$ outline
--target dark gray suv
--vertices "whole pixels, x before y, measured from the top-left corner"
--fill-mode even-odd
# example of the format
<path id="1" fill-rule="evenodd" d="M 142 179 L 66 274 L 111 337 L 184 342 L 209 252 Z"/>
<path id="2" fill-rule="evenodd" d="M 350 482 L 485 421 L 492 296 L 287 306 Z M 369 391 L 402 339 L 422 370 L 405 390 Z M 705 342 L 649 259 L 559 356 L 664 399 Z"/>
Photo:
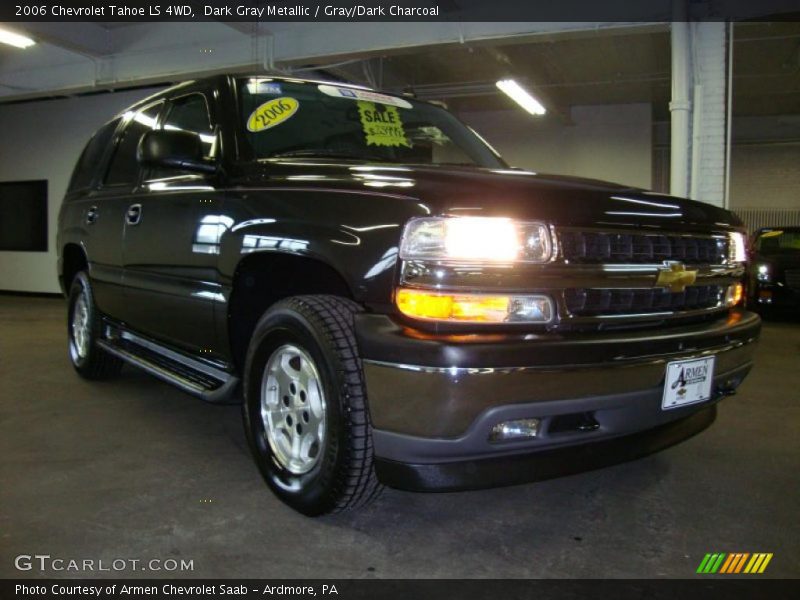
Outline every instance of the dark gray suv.
<path id="1" fill-rule="evenodd" d="M 511 168 L 471 130 L 438 105 L 349 85 L 259 76 L 221 76 L 180 84 L 139 102 L 101 127 L 80 156 L 59 216 L 59 277 L 69 300 L 69 356 L 79 374 L 90 379 L 112 376 L 127 362 L 212 403 L 243 399 L 244 423 L 255 460 L 272 491 L 293 507 L 309 516 L 364 504 L 377 495 L 381 483 L 416 490 L 451 490 L 522 482 L 594 467 L 658 450 L 700 431 L 714 420 L 716 402 L 736 389 L 750 368 L 761 321 L 741 307 L 745 256 L 743 224 L 728 211 L 705 204 L 598 181 L 543 175 Z"/>

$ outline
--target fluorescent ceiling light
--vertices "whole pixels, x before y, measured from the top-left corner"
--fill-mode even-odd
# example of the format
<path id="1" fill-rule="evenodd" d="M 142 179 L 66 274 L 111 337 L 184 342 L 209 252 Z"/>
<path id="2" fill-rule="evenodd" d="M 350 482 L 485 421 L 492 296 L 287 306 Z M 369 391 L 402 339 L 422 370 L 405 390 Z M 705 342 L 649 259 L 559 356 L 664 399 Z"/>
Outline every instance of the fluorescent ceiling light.
<path id="1" fill-rule="evenodd" d="M 0 42 L 9 45 L 19 48 L 26 48 L 35 44 L 36 42 L 32 39 L 23 35 L 0 29 Z"/>
<path id="2" fill-rule="evenodd" d="M 545 107 L 539 101 L 523 88 L 513 79 L 505 79 L 496 82 L 496 86 L 516 102 L 529 113 L 533 115 L 544 115 L 546 111 Z"/>

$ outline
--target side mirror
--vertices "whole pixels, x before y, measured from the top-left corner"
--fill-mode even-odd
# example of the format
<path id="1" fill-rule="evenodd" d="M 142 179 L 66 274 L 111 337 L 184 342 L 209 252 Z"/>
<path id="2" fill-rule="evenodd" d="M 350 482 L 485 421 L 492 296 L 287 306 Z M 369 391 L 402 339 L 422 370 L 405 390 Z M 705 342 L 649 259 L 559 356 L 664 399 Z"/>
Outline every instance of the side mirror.
<path id="1" fill-rule="evenodd" d="M 163 167 L 207 173 L 213 173 L 217 171 L 216 165 L 210 163 L 204 158 L 202 144 L 200 137 L 197 133 L 181 130 L 152 130 L 145 133 L 140 140 L 137 150 L 137 160 L 141 165 L 153 167 Z"/>

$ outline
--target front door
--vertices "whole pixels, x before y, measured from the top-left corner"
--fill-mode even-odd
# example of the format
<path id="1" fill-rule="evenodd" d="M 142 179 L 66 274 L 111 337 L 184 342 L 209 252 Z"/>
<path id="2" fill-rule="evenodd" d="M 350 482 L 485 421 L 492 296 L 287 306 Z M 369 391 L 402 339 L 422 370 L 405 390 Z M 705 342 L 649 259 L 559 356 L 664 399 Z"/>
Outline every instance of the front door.
<path id="1" fill-rule="evenodd" d="M 219 211 L 221 198 L 209 177 L 170 169 L 157 169 L 144 172 L 141 184 L 128 205 L 125 221 L 124 273 L 128 321 L 132 327 L 155 338 L 209 358 L 217 357 L 214 319 L 214 307 L 221 300 L 217 265 L 220 238 L 229 225 Z M 200 90 L 169 100 L 159 124 L 161 128 L 191 131 L 200 134 L 208 158 L 213 158 L 216 151 L 216 129 L 212 124 L 207 95 Z"/>

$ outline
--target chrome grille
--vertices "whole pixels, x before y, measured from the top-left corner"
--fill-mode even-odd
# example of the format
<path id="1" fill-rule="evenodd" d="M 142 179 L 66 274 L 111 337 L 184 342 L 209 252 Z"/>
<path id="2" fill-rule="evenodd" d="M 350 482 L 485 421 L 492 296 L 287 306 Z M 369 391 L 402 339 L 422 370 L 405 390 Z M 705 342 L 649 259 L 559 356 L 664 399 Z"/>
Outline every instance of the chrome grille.
<path id="1" fill-rule="evenodd" d="M 683 292 L 671 292 L 667 289 L 661 288 L 613 289 L 571 288 L 564 291 L 565 307 L 571 316 L 587 317 L 606 315 L 622 315 L 685 311 L 714 308 L 722 305 L 724 300 L 724 287 L 719 285 L 688 286 Z"/>
<path id="2" fill-rule="evenodd" d="M 785 282 L 788 287 L 796 290 L 800 290 L 800 270 L 785 270 Z"/>
<path id="3" fill-rule="evenodd" d="M 666 235 L 651 233 L 616 233 L 585 231 L 558 231 L 561 246 L 562 258 L 571 263 L 610 263 L 625 264 L 660 263 L 666 260 L 679 261 L 688 264 L 726 264 L 729 250 L 728 240 L 724 237 L 681 235 Z"/>

